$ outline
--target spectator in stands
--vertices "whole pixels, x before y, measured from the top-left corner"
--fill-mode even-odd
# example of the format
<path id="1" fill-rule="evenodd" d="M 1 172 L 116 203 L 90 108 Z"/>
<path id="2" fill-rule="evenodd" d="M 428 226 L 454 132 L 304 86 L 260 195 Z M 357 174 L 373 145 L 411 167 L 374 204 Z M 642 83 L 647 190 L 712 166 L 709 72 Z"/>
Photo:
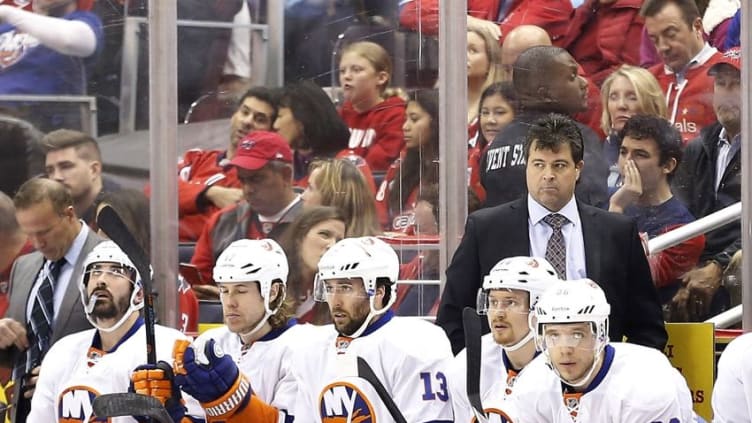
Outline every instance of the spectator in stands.
<path id="1" fill-rule="evenodd" d="M 663 349 L 667 339 L 657 293 L 651 278 L 649 266 L 633 220 L 589 206 L 580 201 L 575 190 L 584 165 L 587 169 L 584 140 L 578 124 L 563 115 L 549 114 L 531 123 L 521 154 L 526 157 L 526 178 L 528 195 L 515 201 L 495 207 L 481 209 L 468 217 L 463 237 L 446 272 L 447 279 L 436 322 L 445 329 L 456 353 L 464 344 L 461 313 L 464 307 L 473 305 L 483 277 L 501 258 L 524 255 L 545 257 L 564 279 L 593 278 L 603 287 L 612 304 L 610 335 L 611 339 L 621 339 L 624 335 L 631 342 Z M 575 65 L 570 63 L 565 77 L 577 82 Z M 530 68 L 540 71 L 547 67 L 535 66 Z M 515 81 L 519 69 L 515 66 Z"/>
<path id="2" fill-rule="evenodd" d="M 525 182 L 525 141 L 530 124 L 547 113 L 553 112 L 571 115 L 586 109 L 588 100 L 585 79 L 579 76 L 577 62 L 563 49 L 551 46 L 535 46 L 524 51 L 515 62 L 513 73 L 513 83 L 518 99 L 519 109 L 513 121 L 502 130 L 488 147 L 481 161 L 481 182 L 487 193 L 485 207 L 494 206 L 523 197 L 526 191 Z M 577 187 L 578 200 L 590 205 L 601 206 L 607 203 L 606 191 L 607 166 L 601 155 L 601 143 L 597 135 L 583 125 L 577 123 L 585 139 L 584 152 L 585 165 Z"/>
<path id="3" fill-rule="evenodd" d="M 608 190 L 609 194 L 615 192 L 620 182 L 620 170 L 617 163 L 621 144 L 619 133 L 627 120 L 636 114 L 644 114 L 667 118 L 666 106 L 664 95 L 655 77 L 645 69 L 628 65 L 623 65 L 606 78 L 601 89 L 601 101 L 604 106 L 601 118 L 601 127 L 604 133 L 608 134 L 605 140 L 603 148 L 604 158 L 609 166 Z"/>
<path id="4" fill-rule="evenodd" d="M 22 232 L 15 216 L 15 208 L 10 197 L 0 191 L 0 239 L 2 239 L 2 243 L 0 243 L 0 318 L 5 316 L 5 313 L 8 307 L 8 296 L 10 289 L 10 276 L 12 265 L 19 256 L 33 252 L 33 247 L 27 236 Z"/>
<path id="5" fill-rule="evenodd" d="M 273 125 L 275 131 L 288 141 L 294 153 L 294 180 L 296 185 L 303 187 L 307 184 L 308 169 L 311 162 L 318 158 L 331 158 L 348 149 L 347 145 L 350 134 L 347 127 L 338 114 L 336 109 L 328 95 L 315 83 L 308 81 L 302 81 L 285 86 L 281 96 L 279 114 Z"/>
<path id="6" fill-rule="evenodd" d="M 681 134 L 663 117 L 637 114 L 627 120 L 620 132 L 621 144 L 618 164 L 623 182 L 619 188 L 610 198 L 609 212 L 620 213 L 632 217 L 636 220 L 638 231 L 645 234 L 648 238 L 653 238 L 695 220 L 684 204 L 673 195 L 670 184 L 677 167 L 681 161 L 682 153 Z M 700 235 L 675 246 L 648 257 L 653 281 L 658 290 L 662 305 L 668 304 L 680 286 L 679 279 L 683 274 L 695 267 L 704 247 L 704 236 Z"/>
<path id="7" fill-rule="evenodd" d="M 37 0 L 32 3 L 33 13 L 8 5 L 0 5 L 0 49 L 3 53 L 2 71 L 0 73 L 0 94 L 33 94 L 82 95 L 86 93 L 87 73 L 95 61 L 103 40 L 103 31 L 100 19 L 90 11 L 93 0 Z"/>
<path id="8" fill-rule="evenodd" d="M 531 47 L 538 46 L 552 46 L 552 41 L 547 32 L 541 28 L 533 25 L 522 25 L 515 28 L 510 32 L 502 45 L 502 67 L 504 71 L 505 80 L 512 81 L 513 75 L 513 67 L 515 62 L 521 53 Z M 582 67 L 578 64 L 578 75 L 586 80 L 587 84 L 587 90 L 588 106 L 586 110 L 575 113 L 574 119 L 588 126 L 597 134 L 605 136 L 605 134 L 600 134 L 600 128 L 599 123 L 602 106 L 600 100 L 600 91 L 593 81 L 586 74 Z"/>
<path id="9" fill-rule="evenodd" d="M 597 86 L 601 86 L 606 77 L 613 71 L 622 64 L 639 65 L 639 49 L 643 26 L 643 18 L 638 14 L 643 0 L 588 0 L 573 12 L 572 19 L 567 35 L 563 40 L 561 45 L 569 51 L 585 72 Z"/>
<path id="10" fill-rule="evenodd" d="M 95 214 L 97 205 L 105 193 L 118 191 L 120 187 L 115 183 L 102 175 L 102 161 L 101 154 L 97 141 L 92 137 L 82 132 L 66 129 L 60 129 L 49 133 L 42 138 L 42 146 L 46 153 L 45 170 L 48 178 L 61 182 L 69 191 L 74 201 L 75 214 L 96 229 Z"/>
<path id="11" fill-rule="evenodd" d="M 40 142 L 43 134 L 28 122 L 11 116 L 8 110 L 0 109 L 0 159 L 0 190 L 9 196 L 13 196 L 18 188 L 31 177 L 43 174 L 44 170 L 45 155 Z"/>
<path id="12" fill-rule="evenodd" d="M 499 45 L 488 30 L 481 26 L 468 27 L 467 38 L 467 96 L 468 109 L 467 116 L 469 148 L 474 148 L 479 127 L 478 114 L 481 96 L 485 89 L 502 78 L 500 50 Z"/>
<path id="13" fill-rule="evenodd" d="M 344 95 L 344 103 L 339 112 L 341 117 L 350 130 L 349 147 L 355 154 L 363 156 L 373 171 L 385 171 L 399 155 L 404 143 L 402 138 L 401 127 L 404 121 L 405 104 L 399 89 L 389 88 L 393 70 L 391 57 L 384 48 L 374 42 L 362 41 L 347 45 L 342 51 L 339 66 L 339 79 Z"/>
<path id="14" fill-rule="evenodd" d="M 150 203 L 148 199 L 141 191 L 132 189 L 123 189 L 116 193 L 108 193 L 103 195 L 96 211 L 98 220 L 100 211 L 106 206 L 111 207 L 120 217 L 141 248 L 146 252 L 147 257 L 151 257 Z M 180 320 L 181 332 L 198 332 L 198 301 L 189 283 L 178 275 L 178 287 Z M 104 238 L 110 237 L 100 229 L 98 234 Z"/>
<path id="15" fill-rule="evenodd" d="M 702 13 L 703 18 L 702 21 L 704 30 L 707 35 L 707 40 L 710 45 L 723 52 L 727 50 L 725 47 L 725 42 L 734 17 L 736 13 L 741 10 L 741 0 L 709 0 L 705 9 Z"/>
<path id="16" fill-rule="evenodd" d="M 286 140 L 277 133 L 262 131 L 251 131 L 239 144 L 230 165 L 236 167 L 237 176 L 242 186 L 244 200 L 221 210 L 213 215 L 204 228 L 198 240 L 191 263 L 197 267 L 205 281 L 212 282 L 212 269 L 217 257 L 232 241 L 245 238 L 252 239 L 277 238 L 302 209 L 300 198 L 293 189 L 292 151 Z"/>
<path id="17" fill-rule="evenodd" d="M 511 80 L 492 84 L 484 90 L 481 96 L 479 106 L 479 127 L 474 145 L 468 152 L 468 170 L 470 177 L 469 183 L 470 187 L 481 202 L 485 200 L 486 193 L 480 182 L 480 161 L 489 143 L 493 141 L 497 134 L 513 120 L 517 107 L 516 95 Z"/>
<path id="18" fill-rule="evenodd" d="M 318 263 L 322 255 L 334 244 L 345 237 L 346 221 L 340 210 L 334 207 L 312 206 L 305 209 L 290 225 L 280 239 L 280 243 L 287 255 L 289 264 L 289 273 L 287 281 L 287 295 L 294 303 L 297 316 L 301 322 L 308 322 L 318 324 L 325 324 L 331 322 L 327 308 L 314 300 L 313 291 L 314 281 L 318 268 Z"/>
<path id="19" fill-rule="evenodd" d="M 708 73 L 714 80 L 713 106 L 717 122 L 703 129 L 699 137 L 686 146 L 684 157 L 673 183 L 673 191 L 687 206 L 690 212 L 698 219 L 741 201 L 742 172 L 741 167 L 741 55 L 739 49 L 732 49 L 722 55 L 718 63 L 709 68 Z M 700 321 L 711 315 L 721 311 L 725 308 L 724 290 L 719 290 L 723 273 L 732 257 L 741 247 L 741 227 L 739 222 L 733 222 L 706 233 L 706 244 L 698 266 L 684 275 L 682 279 L 683 286 L 672 300 L 679 316 L 694 321 Z"/>
<path id="20" fill-rule="evenodd" d="M 178 180 L 179 240 L 184 241 L 196 241 L 207 222 L 212 215 L 221 209 L 233 205 L 243 198 L 241 186 L 235 167 L 228 165 L 235 156 L 239 143 L 249 132 L 257 130 L 270 131 L 277 116 L 278 99 L 275 91 L 262 87 L 253 87 L 247 91 L 240 101 L 237 109 L 231 118 L 229 141 L 226 150 L 205 150 L 195 149 L 187 151 L 181 159 L 178 168 L 179 176 Z"/>
<path id="21" fill-rule="evenodd" d="M 363 175 L 354 164 L 347 160 L 341 159 L 317 160 L 311 164 L 308 181 L 308 185 L 302 195 L 302 200 L 305 208 L 316 206 L 332 206 L 340 210 L 345 218 L 347 237 L 375 236 L 381 233 L 373 193 L 369 188 Z"/>
<path id="22" fill-rule="evenodd" d="M 723 45 L 723 50 L 725 51 L 729 50 L 734 47 L 740 47 L 741 23 L 741 9 L 739 9 L 734 16 L 731 21 L 729 25 L 727 33 L 726 38 Z"/>
<path id="23" fill-rule="evenodd" d="M 708 69 L 720 59 L 720 53 L 704 41 L 702 20 L 694 0 L 645 0 L 641 12 L 645 19 L 645 28 L 650 39 L 655 45 L 663 62 L 650 68 L 651 73 L 655 76 L 666 96 L 669 113 L 669 120 L 680 130 L 685 145 L 692 139 L 698 136 L 702 128 L 713 123 L 715 119 L 711 98 L 713 82 L 707 74 Z"/>
<path id="24" fill-rule="evenodd" d="M 425 185 L 438 184 L 439 136 L 439 105 L 438 90 L 422 89 L 412 92 L 405 113 L 406 117 L 403 130 L 406 147 L 404 154 L 392 164 L 376 195 L 376 201 L 382 225 L 387 231 L 404 232 L 410 234 L 414 234 L 414 209 L 417 197 Z"/>
<path id="25" fill-rule="evenodd" d="M 527 24 L 539 26 L 549 33 L 555 43 L 566 35 L 571 13 L 573 9 L 570 0 L 549 0 L 545 2 L 539 2 L 523 0 L 502 1 L 494 0 L 467 0 L 467 26 L 483 26 L 493 33 L 495 38 L 502 42 L 507 35 L 516 27 Z M 438 35 L 439 21 L 439 0 L 408 0 L 400 3 L 400 23 L 403 27 L 429 35 Z"/>

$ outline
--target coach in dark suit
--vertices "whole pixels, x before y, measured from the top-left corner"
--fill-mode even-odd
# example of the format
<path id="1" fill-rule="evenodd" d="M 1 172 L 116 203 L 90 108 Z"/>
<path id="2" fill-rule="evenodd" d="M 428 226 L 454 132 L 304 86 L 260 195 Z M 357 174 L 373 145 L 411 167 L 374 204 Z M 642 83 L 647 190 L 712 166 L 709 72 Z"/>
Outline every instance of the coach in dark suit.
<path id="1" fill-rule="evenodd" d="M 563 279 L 591 278 L 602 287 L 611 306 L 609 335 L 612 340 L 621 341 L 624 336 L 630 342 L 663 349 L 667 340 L 659 299 L 652 281 L 648 263 L 634 222 L 629 218 L 582 204 L 574 199 L 574 189 L 584 163 L 582 136 L 574 121 L 562 115 L 550 114 L 532 124 L 525 145 L 528 195 L 524 198 L 494 207 L 480 210 L 468 216 L 463 238 L 446 272 L 447 279 L 436 321 L 448 334 L 455 354 L 464 347 L 464 333 L 461 316 L 464 306 L 475 306 L 477 293 L 483 278 L 500 259 L 513 256 L 546 256 Z M 560 221 L 557 236 L 556 219 Z"/>
<path id="2" fill-rule="evenodd" d="M 11 272 L 10 304 L 5 317 L 0 320 L 0 365 L 14 368 L 16 406 L 11 409 L 13 422 L 25 421 L 41 358 L 48 348 L 59 339 L 69 334 L 91 328 L 84 314 L 78 286 L 81 280 L 84 258 L 102 239 L 87 227 L 75 214 L 72 198 L 64 186 L 58 182 L 46 179 L 32 179 L 21 186 L 14 198 L 16 217 L 23 232 L 27 235 L 37 251 L 20 257 L 15 262 Z M 34 303 L 45 293 L 44 280 L 49 274 L 55 274 L 49 292 L 47 305 L 52 307 L 53 316 L 51 321 L 33 325 L 35 309 L 43 307 Z M 49 330 L 42 335 L 39 326 L 49 326 Z M 39 336 L 44 336 L 46 341 L 39 342 Z"/>

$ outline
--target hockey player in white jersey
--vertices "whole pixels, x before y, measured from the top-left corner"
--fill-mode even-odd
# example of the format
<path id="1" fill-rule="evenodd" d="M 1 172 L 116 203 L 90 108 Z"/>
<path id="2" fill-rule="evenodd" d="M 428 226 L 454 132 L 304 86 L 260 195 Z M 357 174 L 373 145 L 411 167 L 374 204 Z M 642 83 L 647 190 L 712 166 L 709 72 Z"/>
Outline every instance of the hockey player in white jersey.
<path id="1" fill-rule="evenodd" d="M 132 370 L 147 360 L 144 322 L 138 313 L 144 304 L 144 295 L 140 276 L 131 261 L 113 241 L 108 241 L 98 244 L 84 260 L 85 271 L 79 284 L 80 295 L 87 319 L 95 328 L 66 336 L 53 345 L 44 359 L 27 422 L 84 422 L 97 421 L 120 422 L 137 421 L 130 417 L 119 417 L 108 419 L 92 417 L 92 402 L 95 397 L 102 394 L 129 391 Z M 162 399 L 175 421 L 203 421 L 203 411 L 195 399 L 186 396 L 185 401 L 189 409 L 187 414 L 181 394 L 177 391 Z M 171 360 L 174 341 L 188 339 L 176 329 L 155 325 L 156 357 L 162 360 Z"/>
<path id="2" fill-rule="evenodd" d="M 219 287 L 225 326 L 209 330 L 197 338 L 194 345 L 201 350 L 204 343 L 216 342 L 223 351 L 234 359 L 243 374 L 253 382 L 253 391 L 262 400 L 274 406 L 283 413 L 282 421 L 292 421 L 291 413 L 297 394 L 297 384 L 291 370 L 293 352 L 295 348 L 305 349 L 309 347 L 306 337 L 312 327 L 308 325 L 298 325 L 290 303 L 285 301 L 288 262 L 284 250 L 272 239 L 256 240 L 244 239 L 233 242 L 220 255 L 213 270 L 213 278 Z"/>
<path id="3" fill-rule="evenodd" d="M 355 357 L 361 356 L 368 362 L 407 421 L 412 423 L 429 422 L 440 423 L 454 421 L 445 367 L 452 355 L 448 339 L 440 328 L 420 319 L 395 317 L 389 309 L 393 303 L 399 268 L 398 258 L 390 246 L 374 237 L 344 239 L 336 244 L 321 257 L 315 288 L 316 299 L 327 301 L 334 324 L 316 328 L 317 339 L 295 353 L 294 370 L 300 390 L 294 412 L 295 422 L 390 422 L 394 420 L 371 384 L 358 376 Z M 203 390 L 214 392 L 216 400 L 202 405 L 221 411 L 221 415 L 207 412 L 207 421 L 279 423 L 281 416 L 276 408 L 265 403 L 252 393 L 247 378 L 232 369 L 235 363 L 216 349 L 188 347 L 175 356 L 175 380 L 185 391 L 200 394 L 192 391 L 202 388 L 186 382 L 187 378 L 205 377 L 208 383 Z"/>
<path id="4" fill-rule="evenodd" d="M 718 370 L 712 396 L 713 423 L 752 423 L 752 333 L 746 333 L 733 340 L 725 349 L 718 363 Z"/>
<path id="5" fill-rule="evenodd" d="M 536 329 L 536 341 L 543 353 L 527 366 L 525 377 L 520 379 L 511 398 L 497 405 L 516 423 L 541 422 L 563 422 L 680 423 L 693 422 L 692 399 L 685 380 L 660 351 L 628 343 L 608 343 L 608 321 L 610 307 L 601 288 L 589 279 L 558 282 L 544 292 L 535 308 L 532 324 Z"/>
<path id="6" fill-rule="evenodd" d="M 482 337 L 480 391 L 482 404 L 510 394 L 517 378 L 522 376 L 524 367 L 537 356 L 534 333 L 528 323 L 528 317 L 543 291 L 558 280 L 555 270 L 545 259 L 520 256 L 505 258 L 498 262 L 484 278 L 482 287 L 479 291 L 476 310 L 480 315 L 486 315 L 491 332 Z M 456 422 L 467 423 L 473 420 L 473 412 L 467 397 L 466 378 L 467 361 L 466 350 L 462 350 L 453 360 L 450 375 L 450 386 Z"/>

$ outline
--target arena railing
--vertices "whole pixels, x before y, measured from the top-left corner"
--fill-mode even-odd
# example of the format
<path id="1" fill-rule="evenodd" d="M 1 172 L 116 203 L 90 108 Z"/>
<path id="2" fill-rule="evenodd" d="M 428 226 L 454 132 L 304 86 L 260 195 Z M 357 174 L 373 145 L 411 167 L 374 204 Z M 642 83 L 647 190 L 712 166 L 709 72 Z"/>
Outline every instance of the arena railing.
<path id="1" fill-rule="evenodd" d="M 122 65 L 121 66 L 121 89 L 119 115 L 119 132 L 134 132 L 136 125 L 136 107 L 137 101 L 139 57 L 140 43 L 139 32 L 147 30 L 148 21 L 146 17 L 126 17 L 124 20 Z M 255 38 L 254 33 L 260 35 L 259 44 L 262 51 L 253 53 L 253 58 L 268 58 L 270 52 L 275 51 L 282 55 L 283 49 L 272 48 L 271 44 L 277 37 L 272 36 L 269 24 L 236 24 L 231 22 L 177 19 L 177 27 L 184 27 L 216 29 L 248 28 L 252 34 L 252 43 Z M 252 63 L 254 75 L 254 84 L 274 86 L 282 83 L 276 81 L 282 73 L 282 60 L 265 60 L 266 69 L 261 69 Z M 258 45 L 254 44 L 254 48 Z"/>
<path id="2" fill-rule="evenodd" d="M 696 236 L 703 234 L 740 219 L 742 211 L 742 203 L 738 202 L 714 213 L 649 240 L 648 245 L 649 254 L 654 254 L 679 244 Z M 706 322 L 715 324 L 716 328 L 723 329 L 737 324 L 742 321 L 742 305 L 740 304 L 709 319 Z"/>
<path id="3" fill-rule="evenodd" d="M 53 115 L 59 115 L 65 122 L 64 126 L 80 130 L 96 138 L 98 134 L 97 111 L 96 97 L 83 95 L 43 95 L 21 94 L 0 94 L 0 104 L 8 105 L 19 110 L 19 118 L 26 120 L 44 133 L 58 128 L 46 125 L 44 120 Z"/>

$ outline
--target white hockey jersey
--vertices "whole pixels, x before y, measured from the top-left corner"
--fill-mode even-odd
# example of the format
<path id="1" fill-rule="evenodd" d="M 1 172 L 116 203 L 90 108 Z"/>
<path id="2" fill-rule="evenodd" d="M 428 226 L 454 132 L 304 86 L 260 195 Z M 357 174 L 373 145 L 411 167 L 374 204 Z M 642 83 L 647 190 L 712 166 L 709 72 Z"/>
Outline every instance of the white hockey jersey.
<path id="1" fill-rule="evenodd" d="M 302 391 L 296 405 L 295 422 L 309 422 L 326 423 L 351 421 L 388 423 L 394 421 L 371 385 L 357 376 L 356 356 L 363 357 L 369 364 L 406 419 L 410 423 L 431 422 L 453 422 L 453 416 L 446 370 L 452 355 L 449 341 L 441 328 L 418 318 L 394 317 L 392 312 L 388 312 L 356 339 L 338 336 L 332 325 L 320 327 L 316 342 L 297 352 L 295 359 L 295 372 Z"/>
<path id="2" fill-rule="evenodd" d="M 565 395 L 563 383 L 548 366 L 545 356 L 541 355 L 525 367 L 525 376 L 519 379 L 512 395 L 498 402 L 488 404 L 487 408 L 502 410 L 515 423 L 689 423 L 693 421 L 692 398 L 685 380 L 660 351 L 646 347 L 625 343 L 611 343 L 606 347 L 603 365 L 591 384 L 583 393 Z M 507 419 L 494 414 L 490 421 L 506 423 Z"/>
<path id="3" fill-rule="evenodd" d="M 101 394 L 127 392 L 132 371 L 138 366 L 147 363 L 144 323 L 140 318 L 114 350 L 106 353 L 91 346 L 97 329 L 92 329 L 72 334 L 61 339 L 52 346 L 42 362 L 40 373 L 27 421 L 36 423 L 59 422 L 137 422 L 131 417 L 117 417 L 109 419 L 92 419 L 92 403 L 95 397 Z M 156 359 L 172 363 L 172 351 L 176 339 L 190 339 L 175 329 L 155 325 Z M 198 402 L 186 394 L 182 394 L 190 415 L 203 418 L 204 414 Z"/>
<path id="4" fill-rule="evenodd" d="M 515 378 L 517 377 L 509 373 L 504 359 L 503 348 L 494 341 L 492 334 L 486 334 L 481 339 L 481 369 L 480 386 L 481 402 L 485 404 L 500 393 L 506 393 L 507 383 L 510 377 Z M 467 362 L 466 351 L 464 348 L 452 361 L 449 372 L 450 392 L 453 404 L 455 419 L 455 423 L 468 423 L 472 421 L 474 415 L 467 396 L 466 380 L 467 376 Z"/>
<path id="5" fill-rule="evenodd" d="M 714 415 L 713 423 L 752 423 L 752 333 L 748 333 L 738 337 L 729 344 L 724 351 L 718 363 L 718 372 L 712 395 L 712 406 Z"/>
<path id="6" fill-rule="evenodd" d="M 292 357 L 296 349 L 307 349 L 312 341 L 311 334 L 315 332 L 312 325 L 304 324 L 296 324 L 296 320 L 291 320 L 286 326 L 272 331 L 245 349 L 238 335 L 229 331 L 226 326 L 208 330 L 198 337 L 195 343 L 200 344 L 213 338 L 224 352 L 232 357 L 238 365 L 239 369 L 248 377 L 255 395 L 265 402 L 275 407 L 286 414 L 290 414 L 298 394 L 298 386 L 292 371 L 293 362 Z"/>

